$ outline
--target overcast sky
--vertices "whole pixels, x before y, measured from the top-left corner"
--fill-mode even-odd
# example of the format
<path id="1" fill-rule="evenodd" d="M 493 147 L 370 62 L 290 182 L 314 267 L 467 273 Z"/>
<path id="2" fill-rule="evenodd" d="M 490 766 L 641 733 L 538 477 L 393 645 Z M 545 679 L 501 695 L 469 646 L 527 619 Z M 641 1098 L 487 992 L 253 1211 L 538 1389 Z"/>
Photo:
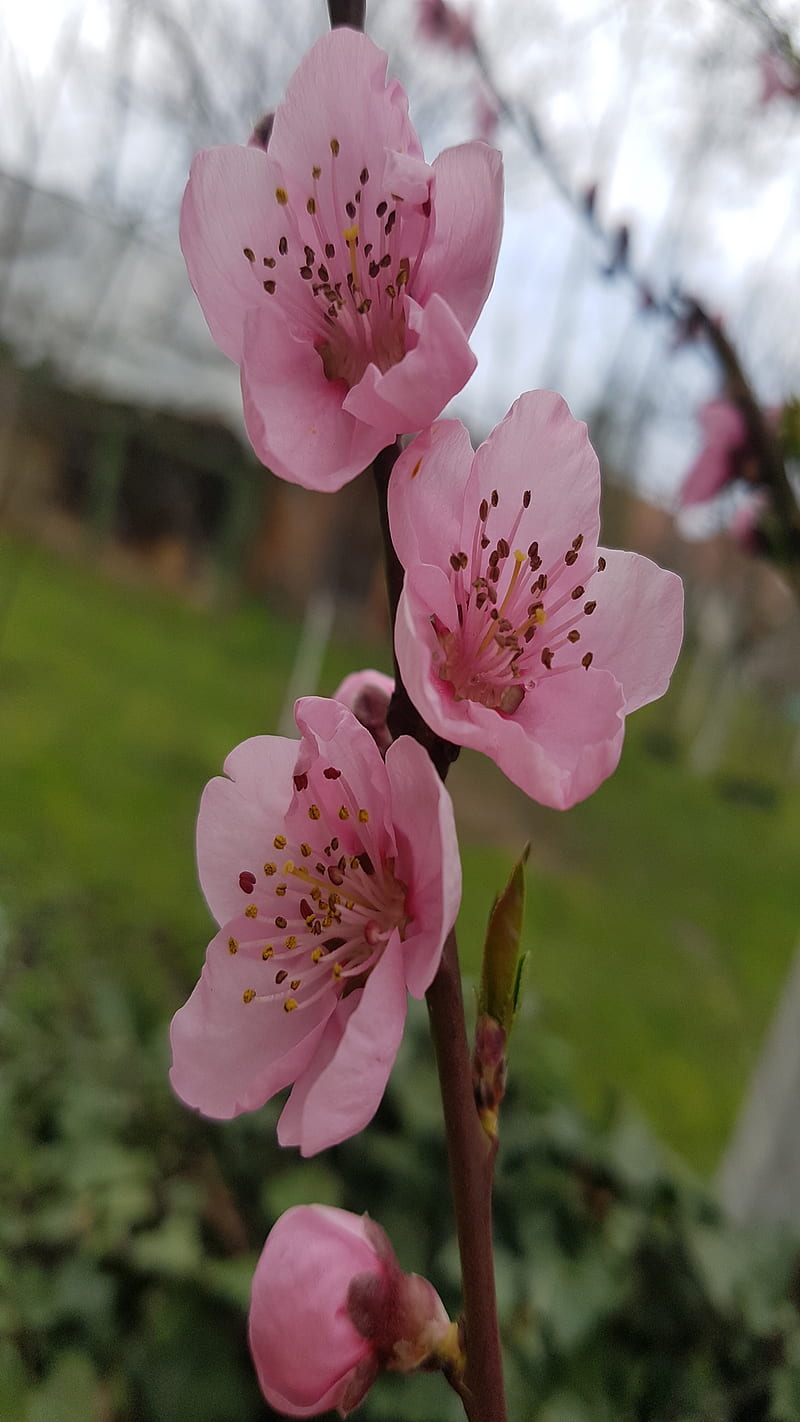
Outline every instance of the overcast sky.
<path id="1" fill-rule="evenodd" d="M 800 266 L 800 104 L 781 99 L 762 107 L 759 63 L 770 34 L 758 17 L 732 0 L 475 0 L 472 13 L 503 92 L 533 109 L 565 179 L 575 190 L 597 182 L 599 208 L 608 224 L 628 222 L 638 263 L 662 291 L 676 278 L 725 320 L 765 403 L 774 403 L 800 388 L 798 273 Z M 163 253 L 175 252 L 177 212 L 191 152 L 208 143 L 244 139 L 259 111 L 275 106 L 303 50 L 328 23 L 323 0 L 236 0 L 35 0 L 2 0 L 4 32 L 0 41 L 0 165 L 136 228 L 118 260 L 129 264 L 143 235 Z M 583 418 L 605 406 L 611 413 L 613 453 L 648 490 L 668 499 L 697 443 L 691 410 L 717 389 L 715 366 L 701 350 L 674 349 L 674 332 L 656 318 L 641 317 L 634 292 L 599 275 L 604 258 L 517 134 L 503 124 L 496 135 L 507 162 L 507 226 L 495 289 L 474 336 L 480 369 L 454 406 L 481 431 L 500 418 L 521 389 L 546 384 L 559 389 Z M 412 113 L 429 155 L 476 132 L 480 88 L 470 60 L 433 48 L 417 36 L 412 0 L 371 0 L 367 25 L 410 92 Z M 207 396 L 229 415 L 238 403 L 236 372 L 217 365 Z M 800 2 L 769 11 L 800 45 Z M 111 306 L 106 339 L 112 339 L 115 310 L 122 330 L 123 283 Z M 98 298 L 87 270 L 85 300 L 88 320 Z M 58 303 L 49 303 L 50 323 L 58 320 Z M 45 292 L 50 261 L 37 279 Z M 36 327 L 47 338 L 48 318 Z"/>

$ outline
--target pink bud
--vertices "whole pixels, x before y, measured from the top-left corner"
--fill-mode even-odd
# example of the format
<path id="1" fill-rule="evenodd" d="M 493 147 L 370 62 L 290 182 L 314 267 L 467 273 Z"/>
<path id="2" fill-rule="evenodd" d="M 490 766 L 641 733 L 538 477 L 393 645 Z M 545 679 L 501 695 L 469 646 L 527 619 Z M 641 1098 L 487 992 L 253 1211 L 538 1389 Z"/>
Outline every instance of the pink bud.
<path id="1" fill-rule="evenodd" d="M 455 51 L 471 49 L 475 46 L 475 35 L 471 15 L 460 11 L 443 0 L 420 0 L 418 8 L 418 30 L 424 38 L 445 44 Z"/>
<path id="2" fill-rule="evenodd" d="M 297 1206 L 282 1215 L 268 1236 L 254 1275 L 249 1320 L 250 1347 L 263 1393 L 270 1406 L 293 1417 L 309 1417 L 337 1408 L 343 1417 L 361 1402 L 381 1368 L 408 1372 L 435 1357 L 443 1365 L 458 1368 L 460 1355 L 455 1331 L 435 1290 L 425 1278 L 403 1274 L 386 1234 L 368 1217 L 321 1205 Z"/>
<path id="3" fill-rule="evenodd" d="M 371 669 L 348 674 L 333 694 L 333 699 L 345 705 L 353 714 L 358 722 L 368 730 L 384 756 L 392 740 L 387 724 L 387 713 L 394 690 L 394 680 L 384 673 Z"/>

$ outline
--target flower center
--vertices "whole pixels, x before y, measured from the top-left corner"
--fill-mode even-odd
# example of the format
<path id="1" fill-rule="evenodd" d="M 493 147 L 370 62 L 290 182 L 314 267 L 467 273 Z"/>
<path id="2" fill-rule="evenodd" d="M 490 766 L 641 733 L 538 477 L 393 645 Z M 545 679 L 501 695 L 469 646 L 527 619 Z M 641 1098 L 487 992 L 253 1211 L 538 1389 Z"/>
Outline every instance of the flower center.
<path id="1" fill-rule="evenodd" d="M 329 381 L 342 380 L 350 387 L 358 383 L 371 362 L 383 373 L 402 359 L 407 347 L 404 294 L 411 291 L 419 263 L 432 229 L 429 179 L 424 200 L 418 201 L 418 192 L 384 192 L 365 164 L 359 168 L 352 155 L 343 154 L 339 140 L 331 137 L 325 162 L 313 165 L 310 183 L 291 196 L 285 187 L 276 187 L 275 198 L 286 220 L 276 250 L 261 254 L 257 243 L 243 247 L 243 254 L 266 295 L 277 300 L 294 327 L 312 339 Z M 359 174 L 352 192 L 345 173 Z"/>
<path id="2" fill-rule="evenodd" d="M 370 833 L 368 812 L 360 807 L 354 810 L 360 833 L 355 835 L 349 825 L 347 851 L 335 833 L 321 849 L 309 840 L 291 842 L 283 832 L 273 835 L 274 857 L 266 861 L 259 875 L 249 868 L 238 873 L 239 888 L 252 900 L 243 911 L 253 926 L 253 936 L 229 938 L 230 954 L 259 946 L 266 979 L 244 991 L 243 1001 L 280 1002 L 285 1012 L 305 1009 L 332 992 L 338 997 L 361 986 L 382 955 L 395 929 L 403 936 L 408 917 L 406 910 L 407 888 L 394 873 L 394 859 L 380 860 Z M 313 801 L 305 809 L 311 823 L 323 823 L 323 810 Z M 343 823 L 351 819 L 351 805 L 341 803 L 337 816 Z M 297 775 L 294 782 L 298 792 L 308 790 L 309 776 Z M 323 774 L 338 778 L 342 773 L 330 766 Z"/>
<path id="3" fill-rule="evenodd" d="M 511 551 L 523 520 L 530 522 L 531 491 L 524 492 L 521 506 L 501 537 L 489 534 L 490 522 L 494 533 L 500 520 L 498 491 L 480 503 L 470 554 L 460 549 L 450 555 L 450 578 L 456 607 L 457 625 L 449 629 L 435 616 L 433 622 L 440 649 L 438 674 L 452 686 L 456 700 L 470 700 L 511 716 L 542 677 L 593 664 L 593 652 L 587 651 L 578 656 L 574 649 L 584 638 L 583 620 L 596 610 L 596 598 L 587 598 L 584 583 L 572 583 L 568 573 L 578 561 L 585 537 L 579 531 L 568 548 L 544 569 L 537 540 L 530 543 L 526 553 L 517 548 Z M 601 556 L 586 582 L 606 567 Z"/>

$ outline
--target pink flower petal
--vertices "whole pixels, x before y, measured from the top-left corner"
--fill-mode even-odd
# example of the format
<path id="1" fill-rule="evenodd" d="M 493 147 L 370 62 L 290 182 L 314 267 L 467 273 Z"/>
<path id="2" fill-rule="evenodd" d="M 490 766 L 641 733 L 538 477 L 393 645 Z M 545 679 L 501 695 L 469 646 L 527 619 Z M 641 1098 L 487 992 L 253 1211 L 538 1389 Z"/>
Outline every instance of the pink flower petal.
<path id="1" fill-rule="evenodd" d="M 583 538 L 583 547 L 570 572 L 576 583 L 591 563 L 599 532 L 600 469 L 584 423 L 575 419 L 561 395 L 541 389 L 521 396 L 476 452 L 464 502 L 462 542 L 474 529 L 480 499 L 490 499 L 497 488 L 505 508 L 516 512 L 528 490 L 532 500 L 521 528 L 537 538 L 545 567 L 560 559 L 579 533 Z M 527 548 L 527 538 L 521 537 L 520 542 Z"/>
<path id="2" fill-rule="evenodd" d="M 242 360 L 242 386 L 245 420 L 256 455 L 279 477 L 308 488 L 334 492 L 367 467 L 386 442 L 386 435 L 355 418 L 344 406 L 348 392 L 344 381 L 328 381 L 318 352 L 305 335 L 293 333 L 279 306 L 251 312 L 246 324 Z"/>
<path id="3" fill-rule="evenodd" d="M 434 161 L 436 226 L 433 240 L 424 253 L 420 267 L 421 289 L 439 293 L 458 319 L 466 335 L 470 334 L 479 316 L 493 283 L 503 224 L 503 179 L 502 158 L 498 151 L 477 140 L 444 150 Z"/>
<path id="4" fill-rule="evenodd" d="M 406 328 L 416 336 L 416 346 L 407 350 L 402 360 L 382 374 L 373 363 L 367 367 L 359 383 L 351 388 L 343 403 L 343 409 L 382 433 L 384 441 L 394 437 L 396 432 L 419 430 L 432 423 L 447 402 L 466 384 L 477 363 L 457 318 L 438 294 L 431 295 L 423 309 L 408 297 L 406 303 Z"/>
<path id="5" fill-rule="evenodd" d="M 611 668 L 623 688 L 625 715 L 663 695 L 667 688 L 680 649 L 683 633 L 683 587 L 679 577 L 637 553 L 602 549 L 597 551 L 606 559 L 605 569 L 597 577 L 597 606 L 584 642 L 599 666 Z"/>
<path id="6" fill-rule="evenodd" d="M 274 230 L 276 223 L 274 188 L 281 181 L 280 172 L 264 152 L 256 148 L 230 145 L 205 150 L 195 157 L 183 201 L 180 222 L 180 240 L 191 283 L 199 299 L 215 342 L 237 364 L 241 359 L 245 316 L 250 310 L 263 305 L 266 298 L 255 262 L 247 260 L 244 249 L 256 251 L 263 237 Z"/>
<path id="7" fill-rule="evenodd" d="M 340 1040 L 329 1062 L 320 1071 L 315 1063 L 296 1084 L 290 1102 L 292 1112 L 285 1108 L 279 1125 L 279 1139 L 282 1145 L 299 1145 L 302 1156 L 311 1156 L 356 1134 L 369 1123 L 379 1105 L 402 1038 L 406 1013 L 406 992 L 403 955 L 397 939 L 389 945 L 368 979 L 355 1010 L 351 1011 Z"/>
<path id="8" fill-rule="evenodd" d="M 701 408 L 698 418 L 703 428 L 705 439 L 703 449 L 685 477 L 680 492 L 679 501 L 682 508 L 709 501 L 734 478 L 736 469 L 734 456 L 746 446 L 748 437 L 746 423 L 739 408 L 728 401 L 720 399 L 708 402 Z"/>
<path id="9" fill-rule="evenodd" d="M 249 1341 L 263 1394 L 273 1408 L 296 1417 L 315 1416 L 338 1405 L 351 1373 L 372 1355 L 372 1347 L 355 1329 L 345 1307 L 349 1282 L 358 1273 L 378 1271 L 380 1264 L 365 1236 L 363 1222 L 344 1211 L 313 1205 L 295 1207 L 282 1216 L 268 1237 L 254 1275 L 249 1316 Z"/>
<path id="10" fill-rule="evenodd" d="M 217 777 L 208 783 L 202 795 L 197 827 L 197 858 L 200 883 L 212 914 L 220 926 L 242 912 L 248 900 L 238 881 L 242 872 L 260 876 L 265 855 L 264 841 L 270 826 L 283 820 L 291 797 L 291 775 L 297 755 L 297 740 L 274 736 L 258 736 L 243 742 L 230 753 L 224 764 L 225 777 Z"/>
<path id="11" fill-rule="evenodd" d="M 265 965 L 261 958 L 264 934 L 249 950 L 246 943 L 254 931 L 250 919 L 233 919 L 210 943 L 202 975 L 189 1000 L 174 1016 L 171 1029 L 173 1064 L 170 1074 L 171 1085 L 183 1101 L 213 1118 L 228 1119 L 259 1107 L 306 1069 L 322 1036 L 327 1017 L 336 1005 L 333 1000 L 320 1000 L 317 1014 L 277 1012 L 272 1004 L 256 1000 L 245 1002 L 244 995 L 263 979 Z M 231 952 L 231 941 L 238 943 L 237 951 Z"/>
<path id="12" fill-rule="evenodd" d="M 393 544 L 402 563 L 438 564 L 443 544 L 455 546 L 460 541 L 464 507 L 464 488 L 453 475 L 454 471 L 468 468 L 474 458 L 468 431 L 458 420 L 440 420 L 422 433 L 410 444 L 396 461 L 389 487 L 388 504 Z M 417 517 L 417 502 L 423 495 L 423 483 L 426 518 Z"/>
<path id="13" fill-rule="evenodd" d="M 360 168 L 373 157 L 382 162 L 385 149 L 422 156 L 422 148 L 408 116 L 408 99 L 399 81 L 386 82 L 387 56 L 367 35 L 339 27 L 316 42 L 302 60 L 287 87 L 285 98 L 277 108 L 270 140 L 270 154 L 288 172 L 307 173 L 330 152 L 330 139 L 335 138 L 347 163 L 350 154 L 357 154 L 352 175 L 357 179 Z"/>
<path id="14" fill-rule="evenodd" d="M 406 986 L 413 997 L 422 998 L 430 985 L 439 966 L 444 940 L 455 922 L 461 898 L 461 865 L 458 853 L 452 803 L 441 782 L 427 775 L 424 763 L 428 755 L 419 744 L 408 737 L 402 737 L 387 750 L 386 765 L 392 790 L 393 811 L 398 822 L 415 826 L 412 835 L 398 834 L 399 845 L 403 850 L 403 863 L 413 866 L 409 878 L 413 887 L 406 900 L 410 918 L 403 945 Z"/>

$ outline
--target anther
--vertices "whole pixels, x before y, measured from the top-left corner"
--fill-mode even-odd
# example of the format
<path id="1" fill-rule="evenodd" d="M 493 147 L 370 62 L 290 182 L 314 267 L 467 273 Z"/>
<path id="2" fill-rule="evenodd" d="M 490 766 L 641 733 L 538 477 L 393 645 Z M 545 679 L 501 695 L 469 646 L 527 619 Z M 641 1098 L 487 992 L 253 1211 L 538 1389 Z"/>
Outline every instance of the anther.
<path id="1" fill-rule="evenodd" d="M 284 930 L 287 926 L 287 921 L 285 917 L 278 915 L 274 920 L 276 927 L 280 930 Z"/>
<path id="2" fill-rule="evenodd" d="M 607 565 L 607 560 L 602 556 L 598 557 L 597 570 L 599 571 L 604 571 Z"/>
<path id="3" fill-rule="evenodd" d="M 275 979 L 276 985 L 281 985 L 285 981 L 288 976 L 288 971 L 284 969 L 280 969 L 276 975 Z"/>
<path id="4" fill-rule="evenodd" d="M 590 652 L 584 655 L 582 659 L 582 666 L 587 669 L 589 668 L 593 660 L 593 654 Z"/>
<path id="5" fill-rule="evenodd" d="M 522 505 L 525 510 L 530 506 L 531 498 L 531 490 L 526 490 L 523 494 Z"/>
<path id="6" fill-rule="evenodd" d="M 251 263 L 255 261 L 255 254 L 253 250 L 246 246 L 243 250 L 243 254 L 246 258 Z"/>
<path id="7" fill-rule="evenodd" d="M 230 954 L 234 955 L 237 953 L 239 946 L 238 940 L 234 937 L 229 937 L 228 942 L 228 949 Z"/>
<path id="8" fill-rule="evenodd" d="M 243 892 L 247 894 L 252 893 L 256 883 L 256 877 L 251 871 L 242 871 L 239 875 L 239 885 Z"/>
<path id="9" fill-rule="evenodd" d="M 268 294 L 274 294 L 276 290 L 276 283 L 273 279 L 263 280 L 263 289 Z"/>
<path id="10" fill-rule="evenodd" d="M 571 598 L 574 600 L 581 598 L 585 592 L 585 588 L 581 585 L 579 585 L 575 588 L 574 588 L 571 594 Z"/>
<path id="11" fill-rule="evenodd" d="M 248 988 L 243 992 L 242 997 L 243 1003 L 248 1004 L 256 998 L 256 991 L 252 988 Z"/>
<path id="12" fill-rule="evenodd" d="M 340 144 L 337 138 L 331 138 L 330 143 L 330 149 L 333 156 L 338 156 L 340 151 Z"/>
<path id="13" fill-rule="evenodd" d="M 349 810 L 344 804 L 339 807 L 338 815 L 340 820 L 344 821 L 348 819 L 350 814 Z"/>
<path id="14" fill-rule="evenodd" d="M 295 998 L 287 998 L 284 1003 L 283 1006 L 284 1011 L 288 1013 L 297 1009 L 298 1004 Z"/>
<path id="15" fill-rule="evenodd" d="M 288 242 L 286 236 L 281 236 L 278 244 L 278 248 L 280 255 L 285 256 L 288 251 Z"/>
<path id="16" fill-rule="evenodd" d="M 288 204 L 288 195 L 285 189 L 279 186 L 275 191 L 275 198 L 280 205 L 284 205 Z"/>
<path id="17" fill-rule="evenodd" d="M 369 171 L 365 166 L 361 171 L 359 178 L 359 181 L 362 187 L 369 181 Z"/>
<path id="18" fill-rule="evenodd" d="M 287 840 L 285 836 L 281 834 L 277 834 L 274 838 L 273 843 L 275 848 L 281 850 L 285 849 L 287 844 Z"/>
<path id="19" fill-rule="evenodd" d="M 277 866 L 273 863 L 269 862 L 264 864 L 264 872 L 267 877 L 274 875 L 277 871 Z"/>
<path id="20" fill-rule="evenodd" d="M 576 644 L 580 639 L 580 633 L 577 629 L 573 629 L 568 633 L 567 640 L 571 643 Z"/>
<path id="21" fill-rule="evenodd" d="M 597 604 L 595 600 L 591 600 L 586 603 L 583 610 L 586 615 L 591 615 L 595 611 Z"/>
<path id="22" fill-rule="evenodd" d="M 258 909 L 256 904 L 249 904 L 245 910 L 245 916 L 252 919 L 256 918 L 258 913 Z"/>
<path id="23" fill-rule="evenodd" d="M 319 808 L 316 804 L 312 804 L 308 810 L 308 816 L 311 820 L 318 821 L 321 817 L 321 812 Z"/>
<path id="24" fill-rule="evenodd" d="M 492 491 L 490 498 L 491 505 L 494 509 L 498 506 L 499 500 L 499 495 L 496 489 Z"/>
<path id="25" fill-rule="evenodd" d="M 270 959 L 274 956 L 274 950 L 272 945 L 266 944 L 262 951 L 262 959 L 266 961 Z"/>
<path id="26" fill-rule="evenodd" d="M 306 205 L 307 211 L 310 215 L 314 215 L 316 212 L 316 202 L 313 196 L 308 198 Z"/>

